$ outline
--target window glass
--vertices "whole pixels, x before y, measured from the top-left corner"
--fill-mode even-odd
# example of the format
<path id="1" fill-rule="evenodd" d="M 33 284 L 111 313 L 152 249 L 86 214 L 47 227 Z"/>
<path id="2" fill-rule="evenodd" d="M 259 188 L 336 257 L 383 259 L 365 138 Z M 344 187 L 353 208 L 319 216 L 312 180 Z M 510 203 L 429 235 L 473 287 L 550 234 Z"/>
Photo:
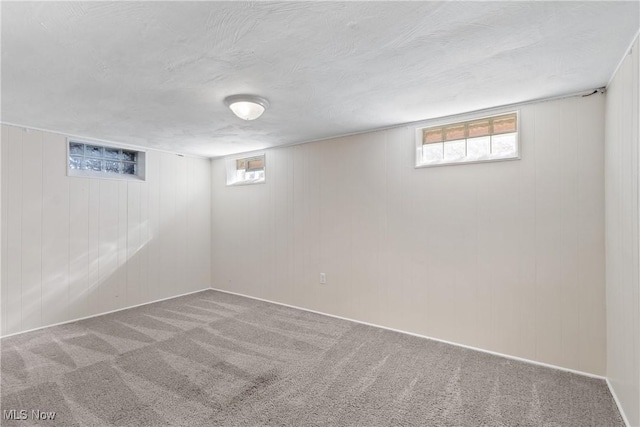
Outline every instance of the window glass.
<path id="1" fill-rule="evenodd" d="M 103 147 L 93 146 L 88 144 L 85 148 L 86 156 L 91 157 L 102 157 L 103 153 Z"/>
<path id="2" fill-rule="evenodd" d="M 102 173 L 106 176 L 121 175 L 137 176 L 140 171 L 138 164 L 140 157 L 140 152 L 132 150 L 113 147 L 107 147 L 71 141 L 69 143 L 69 152 L 68 167 L 69 171 L 86 171 L 91 172 L 92 176 L 99 176 L 95 173 Z"/>
<path id="3" fill-rule="evenodd" d="M 464 158 L 466 154 L 466 145 L 465 140 L 456 140 L 452 141 L 448 141 L 444 143 L 444 161 L 451 160 L 456 160 Z"/>
<path id="4" fill-rule="evenodd" d="M 420 138 L 416 141 L 417 149 L 416 166 L 439 165 L 518 158 L 519 154 L 518 135 L 518 117 L 516 112 L 500 115 L 420 129 Z"/>
<path id="5" fill-rule="evenodd" d="M 491 139 L 488 135 L 483 137 L 471 138 L 467 139 L 467 156 L 471 158 L 478 159 L 485 158 L 490 155 L 491 149 Z"/>
<path id="6" fill-rule="evenodd" d="M 263 153 L 262 155 L 249 157 L 240 159 L 229 159 L 226 161 L 227 177 L 227 185 L 250 184 L 264 183 L 266 178 L 265 163 L 265 156 Z"/>

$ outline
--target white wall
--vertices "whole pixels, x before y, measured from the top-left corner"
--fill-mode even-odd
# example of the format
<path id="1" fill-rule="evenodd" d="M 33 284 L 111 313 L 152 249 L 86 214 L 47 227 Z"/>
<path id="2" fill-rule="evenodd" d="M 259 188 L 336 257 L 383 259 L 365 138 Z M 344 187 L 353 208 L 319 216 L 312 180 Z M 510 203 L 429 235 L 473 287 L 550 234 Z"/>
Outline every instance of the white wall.
<path id="1" fill-rule="evenodd" d="M 267 151 L 267 184 L 226 187 L 224 159 L 212 161 L 212 273 L 213 287 L 289 304 L 600 375 L 605 373 L 604 203 L 604 95 L 592 95 L 521 106 L 521 160 L 469 165 L 414 169 L 414 128 L 406 127 Z M 319 272 L 327 273 L 327 285 L 319 285 Z"/>
<path id="2" fill-rule="evenodd" d="M 2 125 L 2 335 L 9 334 L 210 287 L 210 161 L 147 150 L 147 182 L 66 177 L 66 138 L 62 135 Z"/>
<path id="3" fill-rule="evenodd" d="M 606 112 L 605 174 L 606 178 L 606 241 L 607 337 L 607 377 L 631 426 L 640 426 L 640 282 L 639 225 L 640 207 L 638 198 L 639 186 L 639 100 L 640 94 L 639 43 L 636 39 L 631 55 L 626 57 L 607 91 Z"/>

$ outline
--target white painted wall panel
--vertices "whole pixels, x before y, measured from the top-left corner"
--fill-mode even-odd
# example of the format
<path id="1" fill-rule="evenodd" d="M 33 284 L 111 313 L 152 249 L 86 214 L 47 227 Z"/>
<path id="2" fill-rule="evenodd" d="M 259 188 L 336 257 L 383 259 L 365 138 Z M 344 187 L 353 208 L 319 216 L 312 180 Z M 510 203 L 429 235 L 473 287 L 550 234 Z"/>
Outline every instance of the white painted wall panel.
<path id="1" fill-rule="evenodd" d="M 140 183 L 140 207 L 139 220 L 140 234 L 137 249 L 134 255 L 139 265 L 139 284 L 136 292 L 141 301 L 150 301 L 149 282 L 149 272 L 150 268 L 149 257 L 149 244 L 150 240 L 149 227 L 149 183 L 145 185 Z M 130 286 L 128 281 L 128 286 Z"/>
<path id="2" fill-rule="evenodd" d="M 100 180 L 93 179 L 89 180 L 89 189 L 88 212 L 89 219 L 88 242 L 89 251 L 88 280 L 88 291 L 86 299 L 79 301 L 77 305 L 81 310 L 90 313 L 98 313 L 102 312 L 99 306 L 100 302 L 100 292 L 101 288 L 100 271 L 100 218 L 101 214 L 100 201 L 100 192 L 101 194 Z"/>
<path id="3" fill-rule="evenodd" d="M 9 138 L 9 129 L 2 126 L 0 135 L 1 177 L 1 190 L 2 194 L 7 194 L 8 190 L 8 146 L 7 142 Z M 1 247 L 1 254 L 7 254 L 8 248 L 7 229 L 8 211 L 6 203 L 2 203 L 0 207 L 1 223 L 1 233 L 0 237 Z M 0 327 L 7 323 L 7 315 L 8 309 L 7 305 L 8 299 L 8 287 L 3 285 L 0 289 L 0 302 L 1 320 Z M 6 256 L 0 257 L 1 270 L 0 283 L 8 283 Z"/>
<path id="4" fill-rule="evenodd" d="M 126 295 L 128 300 L 133 304 L 137 304 L 145 302 L 146 287 L 141 278 L 141 261 L 139 252 L 142 245 L 141 234 L 141 188 L 144 184 L 136 182 L 129 182 L 127 188 L 127 231 L 126 236 L 127 240 L 126 251 Z"/>
<path id="5" fill-rule="evenodd" d="M 148 203 L 149 239 L 146 245 L 148 252 L 148 265 L 157 267 L 149 269 L 148 276 L 148 299 L 153 300 L 161 298 L 160 269 L 161 262 L 160 257 L 160 244 L 161 235 L 159 234 L 160 226 L 160 168 L 161 170 L 160 157 L 161 153 L 152 151 L 147 153 L 147 163 L 151 166 L 147 170 L 147 185 L 149 196 Z"/>
<path id="6" fill-rule="evenodd" d="M 631 426 L 640 426 L 640 272 L 639 237 L 640 206 L 638 197 L 639 187 L 639 104 L 640 92 L 639 41 L 636 40 L 629 55 L 624 60 L 607 90 L 606 117 L 605 172 L 606 178 L 606 257 L 607 377 Z"/>
<path id="7" fill-rule="evenodd" d="M 66 177 L 66 138 L 60 135 L 2 125 L 3 190 L 2 195 L 3 228 L 2 239 L 2 335 L 10 334 L 210 287 L 211 244 L 210 231 L 211 190 L 210 160 L 147 151 L 147 182 Z"/>
<path id="8" fill-rule="evenodd" d="M 69 300 L 69 279 L 70 261 L 69 257 L 70 243 L 70 215 L 69 180 L 64 174 L 64 167 L 66 160 L 66 140 L 64 136 L 44 132 L 42 151 L 43 158 L 42 171 L 42 203 L 43 207 L 42 214 L 42 324 L 55 324 L 70 319 Z"/>
<path id="9" fill-rule="evenodd" d="M 211 283 L 211 245 L 210 241 L 211 231 L 211 193 L 210 189 L 211 171 L 210 162 L 206 161 L 199 162 L 190 162 L 187 171 L 187 184 L 186 221 L 187 231 L 185 235 L 186 241 L 186 270 L 188 284 L 192 290 L 197 290 L 200 283 Z"/>
<path id="10" fill-rule="evenodd" d="M 606 306 L 602 304 L 606 297 L 606 293 L 599 280 L 593 279 L 605 277 L 605 266 L 603 262 L 601 249 L 604 245 L 605 236 L 599 228 L 592 225 L 604 223 L 605 217 L 605 207 L 601 196 L 604 191 L 604 145 L 600 144 L 580 145 L 577 158 L 578 164 L 590 164 L 592 169 L 578 168 L 577 205 L 581 207 L 577 212 L 576 222 L 578 234 L 577 282 L 584 299 L 580 303 L 576 302 L 579 322 L 583 325 L 579 327 L 579 363 L 589 371 L 594 371 L 597 367 L 605 365 L 606 353 L 589 354 L 592 343 L 606 336 L 606 324 L 600 320 L 606 317 Z M 604 115 L 600 106 L 590 105 L 591 110 L 586 113 L 595 126 L 604 127 Z M 587 127 L 573 128 L 579 142 L 589 138 L 591 130 Z"/>
<path id="11" fill-rule="evenodd" d="M 224 177 L 224 159 L 212 161 L 212 255 L 213 287 L 237 292 L 596 374 L 605 374 L 603 164 L 604 96 L 594 95 L 521 106 L 522 160 L 514 161 L 414 169 L 414 129 L 405 127 L 267 151 L 267 177 L 265 185 L 226 187 Z M 319 284 L 319 272 L 327 273 L 327 285 Z"/>
<path id="12" fill-rule="evenodd" d="M 160 153 L 160 170 L 159 215 L 159 226 L 156 236 L 158 240 L 159 252 L 159 287 L 157 290 L 157 298 L 165 298 L 171 294 L 171 287 L 177 278 L 177 273 L 175 269 L 176 243 L 176 228 L 169 225 L 173 223 L 176 213 L 176 166 L 173 160 L 175 156 L 168 153 Z"/>
<path id="13" fill-rule="evenodd" d="M 1 141 L 7 152 L 7 191 L 1 194 L 7 211 L 7 232 L 2 236 L 7 242 L 7 251 L 3 251 L 2 255 L 5 260 L 3 264 L 7 271 L 6 281 L 2 285 L 3 289 L 7 289 L 7 298 L 3 300 L 3 312 L 6 312 L 6 320 L 2 326 L 8 330 L 20 330 L 22 321 L 22 205 L 23 194 L 22 171 L 23 146 L 22 141 L 24 132 L 19 128 L 9 127 L 8 132 L 8 139 Z"/>
<path id="14" fill-rule="evenodd" d="M 68 303 L 68 317 L 72 319 L 88 316 L 92 311 L 89 302 L 90 298 L 89 273 L 90 269 L 89 228 L 90 221 L 89 204 L 90 181 L 82 178 L 69 178 L 69 280 Z"/>
<path id="15" fill-rule="evenodd" d="M 20 172 L 22 176 L 22 212 L 21 245 L 22 249 L 21 268 L 22 286 L 21 284 L 22 328 L 29 329 L 42 325 L 42 219 L 43 197 L 42 189 L 43 171 L 43 133 L 39 131 L 25 131 L 22 136 L 22 162 Z"/>
<path id="16" fill-rule="evenodd" d="M 118 220 L 119 208 L 119 181 L 111 180 L 101 180 L 99 183 L 100 190 L 99 197 L 100 202 L 99 221 L 99 256 L 98 260 L 99 282 L 98 286 L 99 302 L 99 308 L 100 312 L 115 310 L 118 306 L 120 296 L 118 290 L 118 281 L 120 277 L 118 265 L 119 251 L 118 243 L 119 239 Z"/>
<path id="17" fill-rule="evenodd" d="M 174 243 L 174 258 L 173 262 L 175 266 L 174 271 L 175 275 L 173 281 L 186 281 L 185 285 L 188 289 L 191 281 L 191 272 L 187 267 L 186 259 L 187 255 L 187 211 L 188 207 L 187 200 L 188 191 L 187 170 L 187 163 L 186 158 L 179 156 L 174 156 L 175 170 L 176 173 L 175 178 L 176 189 L 175 198 L 175 217 L 173 221 L 175 225 L 173 228 L 175 240 Z"/>
<path id="18" fill-rule="evenodd" d="M 114 276 L 117 295 L 117 299 L 128 300 L 127 291 L 127 267 L 128 263 L 127 252 L 127 244 L 128 222 L 127 214 L 128 212 L 128 184 L 125 180 L 118 182 L 118 238 L 117 242 L 118 246 L 117 266 L 117 270 Z"/>

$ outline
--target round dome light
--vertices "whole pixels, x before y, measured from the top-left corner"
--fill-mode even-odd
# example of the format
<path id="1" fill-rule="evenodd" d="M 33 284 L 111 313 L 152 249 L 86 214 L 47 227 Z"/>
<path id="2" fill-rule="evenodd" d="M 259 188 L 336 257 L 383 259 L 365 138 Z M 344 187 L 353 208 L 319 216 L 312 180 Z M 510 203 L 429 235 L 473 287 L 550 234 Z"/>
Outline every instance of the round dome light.
<path id="1" fill-rule="evenodd" d="M 224 102 L 231 110 L 235 115 L 244 120 L 254 120 L 260 117 L 269 105 L 269 102 L 264 98 L 252 95 L 233 95 L 225 98 Z"/>

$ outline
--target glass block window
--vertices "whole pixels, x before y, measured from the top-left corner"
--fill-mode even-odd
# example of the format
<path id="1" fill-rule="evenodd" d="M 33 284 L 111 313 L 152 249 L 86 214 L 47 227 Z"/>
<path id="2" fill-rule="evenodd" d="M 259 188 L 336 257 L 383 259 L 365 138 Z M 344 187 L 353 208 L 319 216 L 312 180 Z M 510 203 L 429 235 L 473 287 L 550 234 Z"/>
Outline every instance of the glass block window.
<path id="1" fill-rule="evenodd" d="M 467 121 L 424 128 L 418 130 L 416 146 L 416 166 L 427 166 L 466 163 L 519 158 L 518 129 L 518 112 L 513 112 L 495 116 L 480 118 Z"/>
<path id="2" fill-rule="evenodd" d="M 144 153 L 133 150 L 92 144 L 70 140 L 69 143 L 68 169 L 71 175 L 113 176 L 126 177 L 141 177 L 142 162 Z"/>
<path id="3" fill-rule="evenodd" d="M 246 184 L 264 183 L 266 178 L 265 155 L 261 153 L 261 155 L 237 159 L 228 159 L 226 163 L 227 175 L 227 185 Z"/>

